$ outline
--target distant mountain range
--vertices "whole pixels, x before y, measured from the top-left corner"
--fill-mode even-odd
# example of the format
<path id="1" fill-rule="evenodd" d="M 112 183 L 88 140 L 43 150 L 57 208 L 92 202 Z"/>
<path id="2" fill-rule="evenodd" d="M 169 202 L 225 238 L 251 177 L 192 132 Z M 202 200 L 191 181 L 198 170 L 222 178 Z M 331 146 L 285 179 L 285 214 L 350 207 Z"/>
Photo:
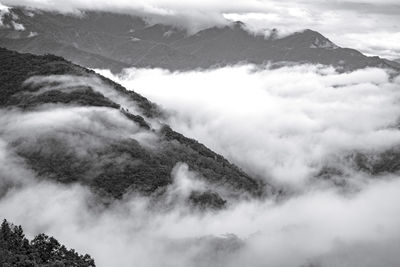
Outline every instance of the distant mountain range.
<path id="1" fill-rule="evenodd" d="M 75 63 L 92 68 L 105 68 L 117 71 L 130 66 L 141 67 L 158 67 L 174 70 L 186 70 L 198 68 L 207 68 L 232 64 L 245 63 L 264 64 L 269 62 L 314 63 L 332 65 L 344 71 L 367 67 L 367 66 L 400 69 L 400 63 L 376 57 L 368 57 L 353 49 L 339 47 L 318 32 L 307 30 L 278 39 L 274 33 L 267 37 L 250 33 L 242 22 L 236 22 L 224 27 L 213 27 L 189 35 L 185 30 L 163 24 L 148 25 L 142 18 L 119 14 L 88 11 L 82 16 L 75 16 L 37 10 L 29 10 L 22 8 L 10 8 L 8 13 L 3 14 L 0 29 L 0 46 L 23 52 L 42 54 L 50 53 L 61 56 Z"/>

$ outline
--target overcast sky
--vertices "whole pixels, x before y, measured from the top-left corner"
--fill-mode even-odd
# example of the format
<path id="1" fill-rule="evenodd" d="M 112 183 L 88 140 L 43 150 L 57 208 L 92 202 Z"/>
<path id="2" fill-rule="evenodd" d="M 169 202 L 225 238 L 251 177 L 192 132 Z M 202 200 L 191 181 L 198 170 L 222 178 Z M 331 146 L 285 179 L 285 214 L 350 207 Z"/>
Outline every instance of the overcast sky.
<path id="1" fill-rule="evenodd" d="M 288 33 L 307 28 L 319 31 L 338 45 L 357 49 L 369 55 L 377 55 L 393 59 L 400 58 L 400 0 L 290 0 L 286 1 L 276 0 L 152 0 L 85 0 L 0 0 L 3 4 L 12 5 L 21 4 L 41 8 L 70 12 L 75 12 L 80 9 L 113 10 L 121 12 L 136 14 L 145 14 L 157 21 L 167 22 L 182 25 L 193 31 L 215 24 L 223 24 L 228 19 L 245 21 L 252 29 L 259 30 L 276 28 L 284 33 Z"/>

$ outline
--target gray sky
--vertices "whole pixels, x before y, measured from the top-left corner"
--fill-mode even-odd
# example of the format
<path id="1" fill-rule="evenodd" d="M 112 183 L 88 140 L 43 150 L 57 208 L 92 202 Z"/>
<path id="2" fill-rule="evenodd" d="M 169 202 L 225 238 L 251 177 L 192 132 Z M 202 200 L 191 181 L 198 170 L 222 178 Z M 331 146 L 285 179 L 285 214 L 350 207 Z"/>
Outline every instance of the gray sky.
<path id="1" fill-rule="evenodd" d="M 307 28 L 318 31 L 340 46 L 355 48 L 369 55 L 377 55 L 393 59 L 400 58 L 400 0 L 291 0 L 287 1 L 273 0 L 187 0 L 183 1 L 179 0 L 90 0 L 0 0 L 5 5 L 27 5 L 34 7 L 67 12 L 75 12 L 80 9 L 101 10 L 112 10 L 120 12 L 150 16 L 155 22 L 166 22 L 181 25 L 193 31 L 216 24 L 220 25 L 226 23 L 227 19 L 245 21 L 250 28 L 258 31 L 275 28 L 279 29 L 283 33 L 289 33 Z"/>

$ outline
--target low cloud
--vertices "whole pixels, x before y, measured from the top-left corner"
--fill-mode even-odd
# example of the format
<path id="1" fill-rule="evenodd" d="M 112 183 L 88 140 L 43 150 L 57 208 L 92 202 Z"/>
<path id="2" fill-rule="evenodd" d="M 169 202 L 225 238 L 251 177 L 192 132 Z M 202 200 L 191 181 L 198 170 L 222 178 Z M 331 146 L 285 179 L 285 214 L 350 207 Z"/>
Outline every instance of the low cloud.
<path id="1" fill-rule="evenodd" d="M 400 99 L 400 78 L 392 78 L 390 73 L 380 69 L 364 69 L 349 73 L 336 73 L 333 68 L 320 66 L 307 65 L 274 69 L 260 69 L 250 64 L 200 72 L 171 72 L 159 69 L 128 69 L 118 77 L 106 72 L 102 72 L 129 88 L 134 89 L 171 112 L 168 122 L 173 128 L 204 143 L 209 147 L 225 156 L 250 173 L 278 183 L 287 183 L 295 186 L 305 184 L 308 178 L 319 171 L 324 165 L 339 164 L 341 169 L 348 171 L 346 156 L 357 150 L 367 154 L 381 152 L 400 145 L 400 132 L 397 128 L 400 111 L 398 103 Z"/>
<path id="2" fill-rule="evenodd" d="M 168 121 L 174 129 L 198 140 L 222 154 L 253 175 L 296 190 L 294 194 L 284 199 L 249 200 L 235 203 L 220 211 L 194 210 L 184 200 L 193 189 L 203 191 L 208 189 L 198 173 L 191 172 L 184 163 L 177 164 L 171 174 L 173 183 L 166 189 L 166 201 L 155 206 L 152 199 L 135 194 L 127 194 L 121 199 L 103 206 L 87 187 L 77 184 L 64 185 L 45 179 L 28 167 L 15 151 L 15 147 L 40 147 L 39 138 L 51 135 L 66 143 L 83 157 L 92 148 L 114 139 L 132 138 L 144 144 L 153 144 L 158 139 L 142 138 L 143 131 L 133 122 L 124 117 L 119 110 L 110 108 L 55 105 L 45 105 L 28 110 L 0 109 L 0 193 L 0 214 L 12 222 L 22 225 L 29 237 L 41 232 L 53 235 L 62 243 L 82 253 L 88 253 L 95 259 L 98 266 L 212 266 L 356 266 L 398 266 L 400 262 L 397 251 L 400 241 L 400 214 L 398 206 L 400 199 L 400 180 L 397 174 L 386 173 L 374 177 L 353 167 L 346 156 L 356 151 L 373 154 L 400 145 L 399 120 L 400 78 L 389 72 L 379 69 L 366 69 L 348 73 L 337 73 L 333 68 L 307 65 L 273 69 L 244 65 L 205 71 L 173 72 L 157 69 L 129 69 L 117 77 L 105 71 L 109 76 L 163 106 L 168 113 Z M 345 173 L 343 180 L 357 180 L 357 190 L 344 193 L 328 182 L 322 186 L 312 177 L 325 165 L 333 165 Z M 79 84 L 72 77 L 55 76 L 51 77 L 37 77 L 29 82 L 37 85 L 56 80 Z"/>
<path id="3" fill-rule="evenodd" d="M 16 223 L 23 225 L 29 236 L 43 231 L 55 236 L 68 246 L 74 248 L 83 253 L 90 253 L 95 259 L 98 266 L 125 266 L 133 264 L 137 266 L 239 266 L 247 265 L 256 266 L 307 266 L 313 264 L 317 266 L 375 266 L 379 263 L 384 266 L 398 266 L 400 260 L 395 250 L 398 246 L 400 238 L 398 226 L 400 222 L 398 206 L 400 183 L 396 180 L 375 182 L 361 193 L 346 199 L 330 191 L 323 191 L 306 194 L 279 204 L 272 201 L 243 203 L 220 212 L 196 214 L 180 208 L 167 211 L 156 211 L 147 209 L 147 200 L 139 198 L 132 198 L 114 204 L 106 209 L 95 207 L 90 199 L 92 194 L 80 186 L 62 186 L 44 182 L 22 188 L 11 192 L 0 201 L 1 214 Z M 353 253 L 344 253 L 343 248 Z"/>

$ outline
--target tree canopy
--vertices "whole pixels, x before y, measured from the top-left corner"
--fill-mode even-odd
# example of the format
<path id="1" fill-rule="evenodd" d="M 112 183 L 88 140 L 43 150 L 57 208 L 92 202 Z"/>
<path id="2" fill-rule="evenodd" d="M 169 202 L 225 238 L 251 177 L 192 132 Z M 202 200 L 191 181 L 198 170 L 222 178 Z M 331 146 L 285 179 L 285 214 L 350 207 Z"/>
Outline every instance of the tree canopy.
<path id="1" fill-rule="evenodd" d="M 83 255 L 78 254 L 74 249 L 68 249 L 53 237 L 50 237 L 43 233 L 38 235 L 29 241 L 24 235 L 22 227 L 14 225 L 4 219 L 0 228 L 0 266 L 6 267 L 13 266 L 19 267 L 54 266 L 61 267 L 65 266 L 94 267 L 96 262 L 87 254 Z"/>

